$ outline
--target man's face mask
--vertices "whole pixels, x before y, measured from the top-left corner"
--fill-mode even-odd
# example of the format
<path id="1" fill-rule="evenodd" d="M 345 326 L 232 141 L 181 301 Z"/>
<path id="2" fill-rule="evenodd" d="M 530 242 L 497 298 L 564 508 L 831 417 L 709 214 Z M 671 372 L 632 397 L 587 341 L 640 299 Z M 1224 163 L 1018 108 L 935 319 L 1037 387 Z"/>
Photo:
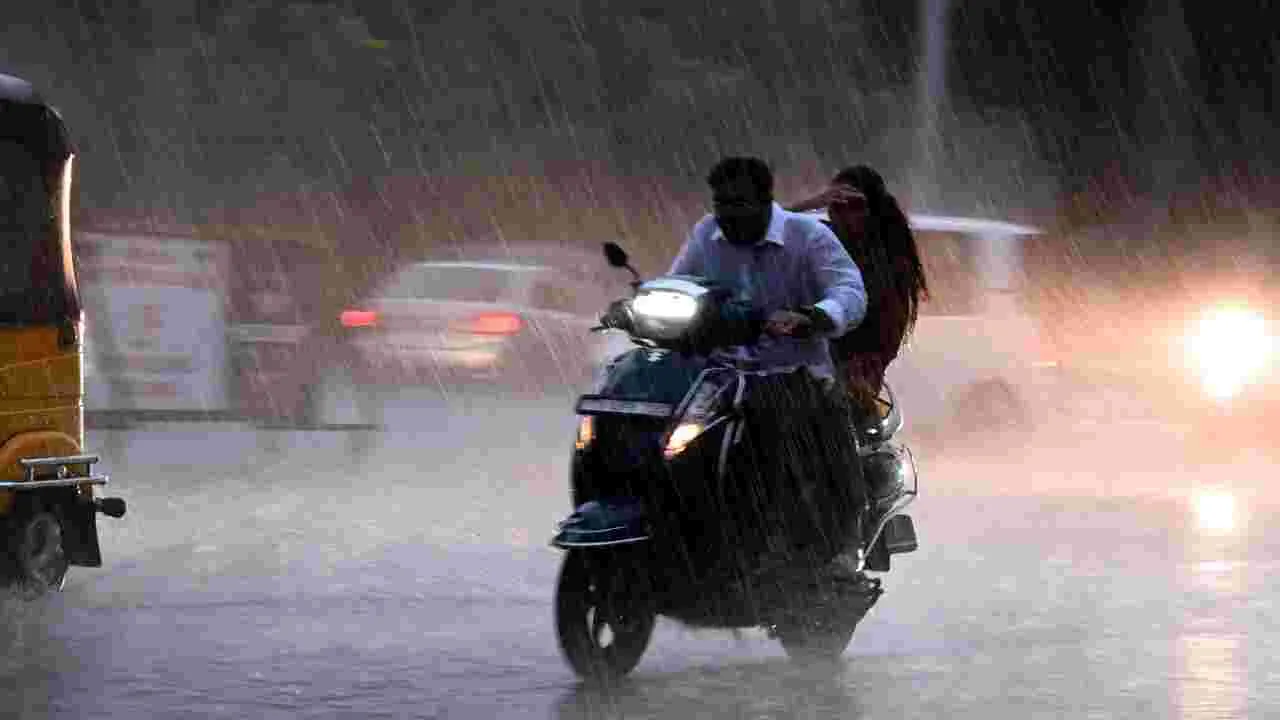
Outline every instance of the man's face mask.
<path id="1" fill-rule="evenodd" d="M 751 246 L 765 239 L 771 219 L 772 205 L 769 199 L 758 197 L 752 188 L 739 185 L 717 190 L 714 197 L 714 213 L 717 223 L 725 237 L 731 244 L 742 246 Z"/>

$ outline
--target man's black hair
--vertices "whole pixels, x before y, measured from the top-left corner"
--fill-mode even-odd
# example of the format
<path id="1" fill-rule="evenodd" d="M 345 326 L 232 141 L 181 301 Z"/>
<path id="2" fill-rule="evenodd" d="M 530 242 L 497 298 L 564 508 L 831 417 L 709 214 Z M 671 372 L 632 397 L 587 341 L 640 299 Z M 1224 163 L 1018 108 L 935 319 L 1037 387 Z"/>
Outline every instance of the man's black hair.
<path id="1" fill-rule="evenodd" d="M 755 157 L 734 156 L 723 158 L 713 167 L 706 179 L 707 183 L 713 190 L 742 177 L 749 178 L 755 188 L 763 199 L 773 199 L 773 175 L 768 165 L 762 160 Z"/>

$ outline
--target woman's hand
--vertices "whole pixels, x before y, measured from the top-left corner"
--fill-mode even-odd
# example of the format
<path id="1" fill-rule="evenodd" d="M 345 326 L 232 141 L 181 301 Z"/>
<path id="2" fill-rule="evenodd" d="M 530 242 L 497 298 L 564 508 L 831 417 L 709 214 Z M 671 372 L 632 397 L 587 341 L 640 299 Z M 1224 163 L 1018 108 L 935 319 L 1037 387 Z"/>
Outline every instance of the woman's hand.
<path id="1" fill-rule="evenodd" d="M 848 185 L 832 185 L 820 195 L 824 207 L 829 207 L 832 205 L 846 204 L 852 201 L 865 201 L 865 196 L 860 190 Z"/>
<path id="2" fill-rule="evenodd" d="M 842 204 L 854 199 L 864 199 L 863 193 L 849 185 L 838 184 L 829 186 L 821 193 L 795 204 L 791 205 L 788 209 L 794 212 L 800 212 L 827 208 L 834 204 Z"/>

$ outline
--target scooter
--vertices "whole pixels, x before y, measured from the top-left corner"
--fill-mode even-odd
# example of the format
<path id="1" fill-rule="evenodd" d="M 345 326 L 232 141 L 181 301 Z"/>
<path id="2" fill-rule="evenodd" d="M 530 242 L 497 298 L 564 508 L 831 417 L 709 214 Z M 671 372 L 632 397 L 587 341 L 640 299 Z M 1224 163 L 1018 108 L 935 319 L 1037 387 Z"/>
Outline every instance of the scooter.
<path id="1" fill-rule="evenodd" d="M 919 494 L 911 451 L 893 439 L 904 423 L 890 391 L 882 398 L 883 413 L 853 427 L 867 492 L 855 524 L 857 560 L 853 578 L 825 571 L 832 553 L 801 560 L 789 538 L 762 532 L 761 507 L 777 507 L 779 501 L 751 502 L 752 493 L 736 468 L 752 451 L 743 405 L 760 370 L 711 350 L 754 343 L 761 327 L 756 311 L 701 277 L 668 275 L 642 282 L 621 247 L 611 242 L 604 247 L 609 264 L 632 272 L 634 297 L 613 303 L 597 331 L 625 331 L 638 347 L 617 357 L 602 373 L 595 391 L 577 399 L 579 421 L 571 466 L 572 514 L 561 523 L 551 545 L 564 550 L 555 599 L 556 628 L 563 656 L 580 677 L 595 682 L 621 678 L 633 670 L 645 652 L 659 614 L 701 628 L 764 628 L 796 660 L 829 662 L 843 654 L 856 627 L 882 593 L 879 581 L 866 573 L 888 571 L 891 556 L 916 550 L 914 523 L 903 511 Z M 840 527 L 842 518 L 828 517 L 819 521 Z"/>

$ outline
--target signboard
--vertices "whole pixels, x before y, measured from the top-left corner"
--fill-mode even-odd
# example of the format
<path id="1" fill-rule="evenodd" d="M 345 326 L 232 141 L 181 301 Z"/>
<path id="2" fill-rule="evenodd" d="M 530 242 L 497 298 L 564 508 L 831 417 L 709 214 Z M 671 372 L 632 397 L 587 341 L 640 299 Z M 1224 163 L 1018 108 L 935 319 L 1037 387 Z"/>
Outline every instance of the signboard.
<path id="1" fill-rule="evenodd" d="M 128 234 L 78 233 L 75 239 L 79 255 L 79 276 L 86 317 L 85 372 L 87 410 L 221 411 L 229 408 L 224 280 L 228 266 L 225 246 L 184 238 Z"/>
<path id="2" fill-rule="evenodd" d="M 230 257 L 236 271 L 229 279 L 228 344 L 236 412 L 261 422 L 291 424 L 309 422 L 309 395 L 317 367 L 326 357 L 326 351 L 317 343 L 314 326 L 327 289 L 325 255 L 301 239 L 284 233 L 262 238 L 249 233 L 229 235 Z"/>

